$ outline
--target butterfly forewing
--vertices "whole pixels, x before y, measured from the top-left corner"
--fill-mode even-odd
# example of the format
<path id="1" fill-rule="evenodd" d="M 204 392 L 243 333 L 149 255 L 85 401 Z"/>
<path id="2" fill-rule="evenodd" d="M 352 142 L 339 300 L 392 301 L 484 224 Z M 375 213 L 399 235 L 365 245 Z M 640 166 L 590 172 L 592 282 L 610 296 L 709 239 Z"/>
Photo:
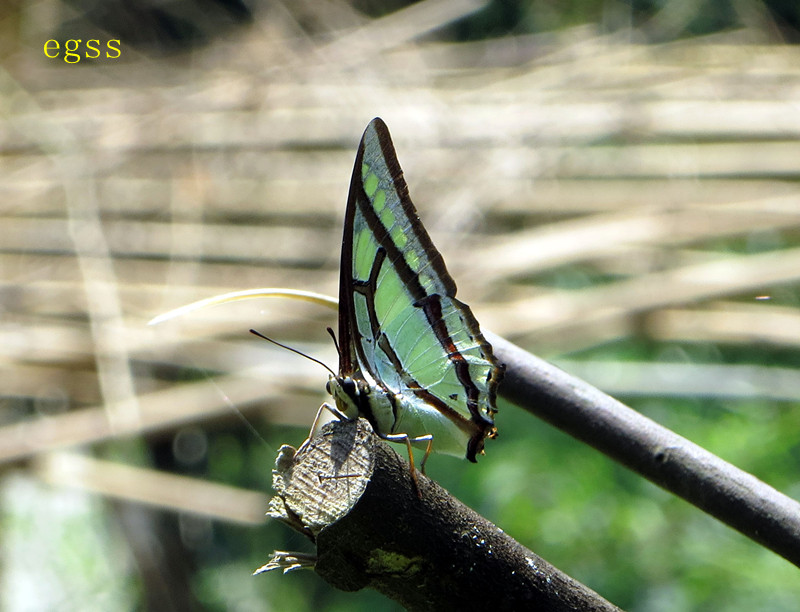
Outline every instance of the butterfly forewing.
<path id="1" fill-rule="evenodd" d="M 493 422 L 495 390 L 502 373 L 469 308 L 455 298 L 456 286 L 422 224 L 413 205 L 386 126 L 380 119 L 374 119 L 365 130 L 357 155 L 346 212 L 340 279 L 340 375 L 365 382 L 368 393 L 358 406 L 381 434 L 405 433 L 411 437 L 434 434 L 433 450 L 453 454 L 465 454 L 471 461 L 482 448 L 485 436 L 494 434 Z"/>

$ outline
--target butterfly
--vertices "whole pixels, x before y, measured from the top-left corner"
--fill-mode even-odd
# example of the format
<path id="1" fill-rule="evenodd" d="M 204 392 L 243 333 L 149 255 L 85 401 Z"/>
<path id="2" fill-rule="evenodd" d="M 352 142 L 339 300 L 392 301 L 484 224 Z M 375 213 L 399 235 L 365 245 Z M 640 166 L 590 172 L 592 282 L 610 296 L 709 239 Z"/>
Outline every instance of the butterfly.
<path id="1" fill-rule="evenodd" d="M 339 360 L 338 374 L 330 376 L 327 387 L 336 405 L 326 407 L 343 419 L 364 416 L 381 438 L 406 444 L 415 480 L 412 444 L 427 444 L 420 467 L 422 471 L 431 451 L 464 456 L 473 463 L 483 451 L 485 439 L 498 435 L 494 424 L 496 388 L 504 374 L 469 307 L 455 297 L 457 287 L 423 225 L 410 198 L 387 126 L 377 117 L 367 125 L 356 155 L 345 216 L 340 269 L 338 342 Z"/>

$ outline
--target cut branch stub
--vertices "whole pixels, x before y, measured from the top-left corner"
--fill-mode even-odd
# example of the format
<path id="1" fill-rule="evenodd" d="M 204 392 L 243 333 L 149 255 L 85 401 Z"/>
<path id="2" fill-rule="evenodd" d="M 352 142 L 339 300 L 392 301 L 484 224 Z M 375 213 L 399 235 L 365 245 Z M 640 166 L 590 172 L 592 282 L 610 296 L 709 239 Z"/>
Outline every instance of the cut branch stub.
<path id="1" fill-rule="evenodd" d="M 269 516 L 282 520 L 314 541 L 320 530 L 346 515 L 364 491 L 372 475 L 375 438 L 369 425 L 358 428 L 346 421 L 327 424 L 317 436 L 309 440 L 297 452 L 293 447 L 285 445 L 280 448 L 273 474 L 273 488 L 279 494 L 270 501 Z"/>
<path id="2" fill-rule="evenodd" d="M 396 452 L 378 439 L 364 419 L 330 423 L 295 455 L 290 447 L 282 447 L 273 477 L 278 496 L 272 499 L 270 514 L 309 536 L 317 544 L 316 572 L 334 587 L 352 592 L 370 586 L 412 610 L 493 608 L 560 611 L 573 610 L 618 610 L 615 606 L 549 564 L 453 497 L 433 481 L 419 474 L 419 497 L 406 463 Z"/>

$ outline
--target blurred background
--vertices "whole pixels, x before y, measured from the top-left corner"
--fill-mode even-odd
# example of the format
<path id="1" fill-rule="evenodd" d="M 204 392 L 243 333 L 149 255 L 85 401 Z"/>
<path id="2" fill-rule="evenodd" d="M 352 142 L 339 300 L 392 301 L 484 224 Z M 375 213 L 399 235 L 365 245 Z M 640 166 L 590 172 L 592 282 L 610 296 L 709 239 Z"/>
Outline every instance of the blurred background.
<path id="1" fill-rule="evenodd" d="M 274 459 L 281 443 L 300 444 L 324 395 L 325 370 L 246 333 L 251 327 L 336 366 L 336 356 L 324 327 L 335 324 L 336 313 L 319 306 L 277 299 L 224 304 L 149 328 L 146 321 L 166 310 L 225 291 L 274 286 L 336 294 L 343 214 L 356 146 L 367 122 L 378 115 L 388 123 L 418 212 L 480 323 L 584 379 L 796 499 L 800 497 L 800 54 L 800 9 L 794 0 L 421 1 L 135 0 L 15 0 L 0 8 L 0 604 L 2 610 L 389 610 L 397 607 L 374 592 L 339 593 L 311 572 L 250 576 L 276 549 L 310 551 L 304 538 L 265 518 Z M 636 611 L 799 610 L 798 568 L 526 413 L 500 402 L 499 433 L 477 465 L 439 455 L 429 461 L 429 475 L 534 551 L 623 608 Z"/>

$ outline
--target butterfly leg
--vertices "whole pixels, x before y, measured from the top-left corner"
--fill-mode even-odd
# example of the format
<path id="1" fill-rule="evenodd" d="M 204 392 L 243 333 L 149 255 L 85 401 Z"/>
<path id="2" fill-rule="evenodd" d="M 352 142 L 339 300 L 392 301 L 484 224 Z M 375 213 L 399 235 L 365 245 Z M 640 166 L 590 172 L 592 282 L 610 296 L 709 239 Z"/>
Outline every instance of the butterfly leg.
<path id="1" fill-rule="evenodd" d="M 340 420 L 349 420 L 349 418 L 335 406 L 328 403 L 324 402 L 317 411 L 309 432 L 308 436 L 298 449 L 298 452 L 306 447 L 310 442 L 318 426 L 322 413 L 326 410 L 332 414 Z"/>
<path id="2" fill-rule="evenodd" d="M 320 414 L 322 410 L 326 410 L 335 416 L 338 420 L 343 421 L 348 421 L 353 420 L 334 405 L 324 402 L 319 409 L 315 418 L 314 425 L 316 426 L 318 419 L 319 421 Z"/>
<path id="3" fill-rule="evenodd" d="M 432 449 L 433 435 L 428 434 L 411 438 L 405 433 L 399 434 L 384 434 L 379 436 L 389 441 L 396 442 L 405 443 L 409 457 L 410 471 L 413 482 L 418 495 L 421 499 L 421 491 L 419 486 L 413 454 L 412 443 L 428 441 L 428 443 L 425 455 L 420 466 L 420 469 L 424 475 L 424 465 Z"/>
<path id="4" fill-rule="evenodd" d="M 433 434 L 428 434 L 427 436 L 423 436 L 420 438 L 427 438 L 428 442 L 425 453 L 421 461 L 420 470 L 423 475 L 425 474 L 425 467 L 427 460 L 432 452 L 433 440 Z M 419 438 L 416 439 L 419 440 Z"/>

